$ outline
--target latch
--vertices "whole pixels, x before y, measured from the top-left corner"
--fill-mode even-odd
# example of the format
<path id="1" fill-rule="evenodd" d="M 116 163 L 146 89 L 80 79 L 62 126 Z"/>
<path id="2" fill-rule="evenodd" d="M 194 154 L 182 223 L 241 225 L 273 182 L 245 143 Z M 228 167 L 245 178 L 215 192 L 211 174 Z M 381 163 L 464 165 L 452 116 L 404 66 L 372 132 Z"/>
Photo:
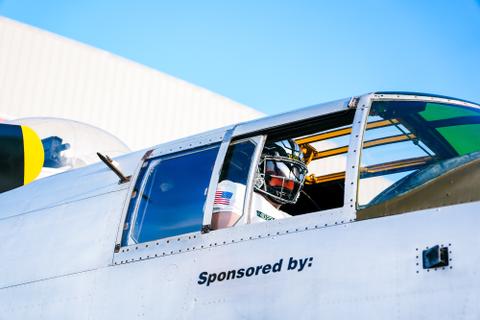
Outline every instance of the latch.
<path id="1" fill-rule="evenodd" d="M 440 247 L 439 245 L 435 245 L 435 246 L 428 249 L 423 250 L 422 255 L 423 265 L 423 269 L 428 269 L 441 267 L 445 267 L 449 265 L 449 254 L 448 247 Z"/>

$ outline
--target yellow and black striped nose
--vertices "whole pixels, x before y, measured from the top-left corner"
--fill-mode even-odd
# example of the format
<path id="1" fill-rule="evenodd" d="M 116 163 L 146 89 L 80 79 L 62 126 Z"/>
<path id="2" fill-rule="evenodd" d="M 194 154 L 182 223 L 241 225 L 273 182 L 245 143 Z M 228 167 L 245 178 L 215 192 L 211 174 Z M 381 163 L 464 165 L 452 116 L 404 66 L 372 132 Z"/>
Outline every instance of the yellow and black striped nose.
<path id="1" fill-rule="evenodd" d="M 26 126 L 16 125 L 0 124 L 0 192 L 4 192 L 23 185 L 27 184 L 35 179 L 39 174 L 43 166 L 44 160 L 44 151 L 42 143 L 38 135 L 30 128 Z"/>

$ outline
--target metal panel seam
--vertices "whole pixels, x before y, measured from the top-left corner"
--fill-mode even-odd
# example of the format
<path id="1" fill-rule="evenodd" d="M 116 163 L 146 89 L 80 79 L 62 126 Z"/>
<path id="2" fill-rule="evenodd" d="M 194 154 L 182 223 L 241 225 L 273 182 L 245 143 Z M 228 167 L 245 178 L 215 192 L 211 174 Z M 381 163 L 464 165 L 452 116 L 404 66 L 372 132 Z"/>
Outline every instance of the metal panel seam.
<path id="1" fill-rule="evenodd" d="M 102 196 L 113 193 L 122 191 L 128 189 L 127 187 L 122 188 L 107 192 L 93 195 L 88 197 L 72 200 L 60 203 L 50 206 L 39 208 L 7 217 L 0 218 L 0 223 L 3 221 L 25 215 L 32 214 L 36 213 L 36 212 L 54 208 L 64 205 L 67 205 L 73 203 L 82 201 L 93 198 Z"/>

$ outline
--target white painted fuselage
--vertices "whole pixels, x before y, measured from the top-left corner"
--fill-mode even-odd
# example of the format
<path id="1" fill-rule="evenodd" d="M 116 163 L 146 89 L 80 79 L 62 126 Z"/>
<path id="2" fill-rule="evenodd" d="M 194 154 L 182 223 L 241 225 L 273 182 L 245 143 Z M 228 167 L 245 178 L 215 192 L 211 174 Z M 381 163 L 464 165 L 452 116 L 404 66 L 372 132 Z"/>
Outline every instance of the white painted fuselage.
<path id="1" fill-rule="evenodd" d="M 102 163 L 41 179 L 31 184 L 0 195 L 0 319 L 316 319 L 478 319 L 480 315 L 479 237 L 476 230 L 480 224 L 480 202 L 476 201 L 363 220 L 356 219 L 357 170 L 347 170 L 345 181 L 345 199 L 343 207 L 296 216 L 291 218 L 204 232 L 200 231 L 133 245 L 119 246 L 124 222 L 131 195 L 145 152 L 141 151 L 116 158 L 124 173 L 133 176 L 130 182 L 119 184 L 117 177 Z M 213 143 L 228 145 L 229 139 L 307 118 L 349 109 L 347 99 L 282 115 L 222 129 L 152 148 L 156 154 L 167 154 L 185 146 Z M 355 138 L 355 132 L 363 130 L 366 115 L 361 110 L 374 95 L 360 97 L 354 121 L 347 159 L 347 168 L 358 167 L 361 135 Z M 448 247 L 450 263 L 446 267 L 423 269 L 422 251 L 435 245 Z M 211 218 L 208 196 L 204 222 Z"/>

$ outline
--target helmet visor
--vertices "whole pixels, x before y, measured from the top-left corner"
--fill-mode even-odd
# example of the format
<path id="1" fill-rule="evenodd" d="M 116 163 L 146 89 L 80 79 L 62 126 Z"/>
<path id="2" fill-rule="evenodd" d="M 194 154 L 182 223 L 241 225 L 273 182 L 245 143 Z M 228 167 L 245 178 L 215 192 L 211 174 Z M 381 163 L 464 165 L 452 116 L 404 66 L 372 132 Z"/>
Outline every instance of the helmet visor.
<path id="1" fill-rule="evenodd" d="M 264 165 L 265 179 L 265 188 L 268 193 L 289 202 L 295 201 L 297 197 L 301 187 L 303 184 L 307 170 L 304 164 L 298 161 L 284 158 L 272 158 L 266 157 Z"/>

